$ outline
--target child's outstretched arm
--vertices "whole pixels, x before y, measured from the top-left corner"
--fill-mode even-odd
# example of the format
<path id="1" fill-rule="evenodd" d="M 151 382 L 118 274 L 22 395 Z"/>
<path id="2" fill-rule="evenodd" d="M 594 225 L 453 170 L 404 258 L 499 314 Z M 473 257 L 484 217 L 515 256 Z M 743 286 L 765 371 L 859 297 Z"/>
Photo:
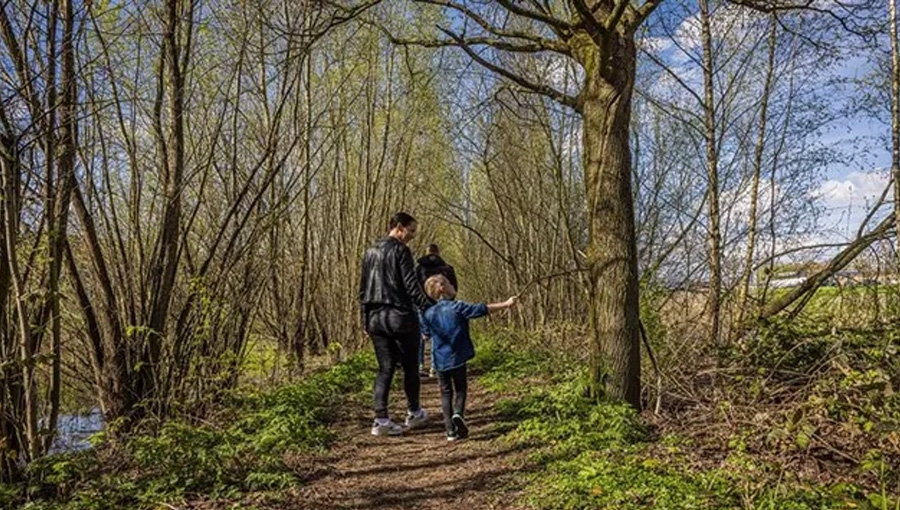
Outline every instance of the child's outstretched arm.
<path id="1" fill-rule="evenodd" d="M 518 297 L 514 296 L 503 302 L 493 303 L 487 304 L 487 308 L 489 312 L 492 312 L 505 309 L 510 308 L 516 305 L 518 301 Z"/>

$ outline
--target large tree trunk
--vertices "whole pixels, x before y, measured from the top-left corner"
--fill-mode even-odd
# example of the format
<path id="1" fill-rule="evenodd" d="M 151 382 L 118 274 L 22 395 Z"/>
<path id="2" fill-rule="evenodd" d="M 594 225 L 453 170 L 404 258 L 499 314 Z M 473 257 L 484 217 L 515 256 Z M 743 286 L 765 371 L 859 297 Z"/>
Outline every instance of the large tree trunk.
<path id="1" fill-rule="evenodd" d="M 614 37 L 607 59 L 601 59 L 595 46 L 584 49 L 583 60 L 586 73 L 586 82 L 581 95 L 583 106 L 583 157 L 587 191 L 590 237 L 587 259 L 590 278 L 591 322 L 594 346 L 591 365 L 594 394 L 602 389 L 603 381 L 610 396 L 624 400 L 636 408 L 640 407 L 639 307 L 637 263 L 629 138 L 631 103 L 635 72 L 635 46 L 630 37 Z"/>

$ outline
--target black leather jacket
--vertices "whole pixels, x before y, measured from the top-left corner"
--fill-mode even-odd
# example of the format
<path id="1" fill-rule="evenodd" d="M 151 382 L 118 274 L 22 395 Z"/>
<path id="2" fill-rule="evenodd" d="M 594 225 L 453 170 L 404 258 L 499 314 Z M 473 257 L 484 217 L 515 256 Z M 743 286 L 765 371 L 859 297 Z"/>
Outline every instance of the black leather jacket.
<path id="1" fill-rule="evenodd" d="M 388 236 L 378 241 L 375 245 L 367 249 L 363 257 L 359 294 L 363 322 L 365 326 L 365 310 L 381 306 L 388 306 L 404 310 L 413 311 L 417 308 L 424 311 L 434 303 L 426 296 L 415 271 L 411 252 L 407 246 L 392 237 Z"/>

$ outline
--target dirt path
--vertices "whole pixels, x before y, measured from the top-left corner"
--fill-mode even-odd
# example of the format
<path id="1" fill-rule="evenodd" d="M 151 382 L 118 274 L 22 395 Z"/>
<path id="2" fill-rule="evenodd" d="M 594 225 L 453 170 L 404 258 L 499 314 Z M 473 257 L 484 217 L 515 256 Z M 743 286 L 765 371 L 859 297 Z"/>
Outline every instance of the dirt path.
<path id="1" fill-rule="evenodd" d="M 487 392 L 474 380 L 470 381 L 467 415 L 470 432 L 470 439 L 453 442 L 447 442 L 441 416 L 439 387 L 435 378 L 422 378 L 422 405 L 431 413 L 429 426 L 394 438 L 370 436 L 371 410 L 361 406 L 348 410 L 348 416 L 336 425 L 339 436 L 327 458 L 309 462 L 305 483 L 287 494 L 276 508 L 322 510 L 455 509 L 472 510 L 495 509 L 511 509 L 518 490 L 511 475 L 526 466 L 524 452 L 507 442 L 498 440 L 503 426 L 492 409 L 496 398 Z M 392 390 L 392 417 L 397 419 L 405 416 L 405 401 L 401 391 Z M 305 466 L 297 465 L 297 470 L 302 472 Z"/>

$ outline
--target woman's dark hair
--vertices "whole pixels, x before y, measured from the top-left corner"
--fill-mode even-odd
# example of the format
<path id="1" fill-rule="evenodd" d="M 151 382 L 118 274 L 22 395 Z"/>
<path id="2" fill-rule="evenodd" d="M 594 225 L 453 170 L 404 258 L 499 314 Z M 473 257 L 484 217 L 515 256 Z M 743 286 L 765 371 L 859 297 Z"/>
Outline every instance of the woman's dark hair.
<path id="1" fill-rule="evenodd" d="M 407 227 L 412 223 L 417 222 L 415 218 L 409 214 L 405 212 L 398 212 L 391 217 L 389 225 L 389 230 L 392 230 L 398 226 Z"/>

